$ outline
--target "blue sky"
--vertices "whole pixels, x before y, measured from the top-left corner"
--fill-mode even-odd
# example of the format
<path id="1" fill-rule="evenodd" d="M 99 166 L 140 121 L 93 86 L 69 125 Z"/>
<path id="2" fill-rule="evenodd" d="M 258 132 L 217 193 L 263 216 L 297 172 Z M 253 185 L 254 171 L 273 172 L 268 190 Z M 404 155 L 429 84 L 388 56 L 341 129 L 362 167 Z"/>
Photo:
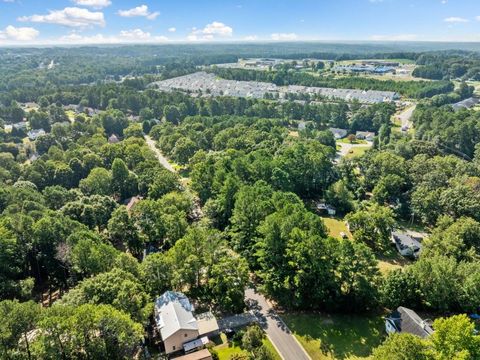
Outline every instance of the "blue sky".
<path id="1" fill-rule="evenodd" d="M 11 44 L 59 44 L 165 42 L 323 40 L 332 41 L 372 40 L 377 41 L 480 41 L 480 0 L 216 0 L 66 0 L 0 0 L 0 45 Z"/>

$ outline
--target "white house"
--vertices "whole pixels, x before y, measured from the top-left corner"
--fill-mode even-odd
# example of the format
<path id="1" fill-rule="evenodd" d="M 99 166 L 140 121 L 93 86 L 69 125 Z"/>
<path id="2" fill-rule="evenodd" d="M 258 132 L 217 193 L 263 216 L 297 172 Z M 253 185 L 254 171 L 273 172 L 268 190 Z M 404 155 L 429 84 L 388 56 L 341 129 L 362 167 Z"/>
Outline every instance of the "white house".
<path id="1" fill-rule="evenodd" d="M 373 141 L 375 137 L 375 133 L 373 132 L 361 131 L 357 131 L 356 134 L 356 138 L 360 140 L 362 140 Z"/>
<path id="2" fill-rule="evenodd" d="M 29 139 L 33 141 L 39 138 L 40 137 L 45 135 L 46 133 L 44 129 L 36 129 L 28 131 L 27 135 Z"/>
<path id="3" fill-rule="evenodd" d="M 420 254 L 422 246 L 420 240 L 420 238 L 416 238 L 406 233 L 395 231 L 391 233 L 391 240 L 395 245 L 398 251 L 402 256 L 418 258 Z"/>
<path id="4" fill-rule="evenodd" d="M 343 138 L 347 136 L 348 132 L 347 130 L 338 128 L 329 128 L 328 130 L 333 134 L 336 140 L 342 139 Z"/>
<path id="5" fill-rule="evenodd" d="M 209 342 L 208 335 L 217 334 L 219 327 L 216 318 L 209 312 L 194 317 L 194 309 L 189 300 L 184 294 L 179 292 L 167 291 L 162 296 L 158 297 L 155 303 L 155 323 L 163 342 L 166 354 L 181 352 L 189 352 L 198 348 L 202 347 Z"/>

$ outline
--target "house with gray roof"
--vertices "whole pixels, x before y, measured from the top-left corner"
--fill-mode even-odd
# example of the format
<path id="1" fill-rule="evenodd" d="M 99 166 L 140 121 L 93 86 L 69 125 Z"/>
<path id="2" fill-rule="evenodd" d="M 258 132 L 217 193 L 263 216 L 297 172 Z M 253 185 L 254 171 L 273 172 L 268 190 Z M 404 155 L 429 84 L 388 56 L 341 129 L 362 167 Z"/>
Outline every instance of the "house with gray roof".
<path id="1" fill-rule="evenodd" d="M 155 321 L 157 329 L 161 336 L 164 346 L 166 354 L 174 353 L 183 350 L 183 344 L 189 342 L 198 338 L 199 334 L 197 322 L 193 314 L 194 309 L 185 295 L 179 292 L 167 291 L 155 301 Z"/>
<path id="2" fill-rule="evenodd" d="M 182 292 L 167 291 L 155 300 L 155 324 L 163 342 L 166 354 L 181 352 L 189 352 L 208 343 L 208 335 L 216 334 L 219 329 L 217 321 L 214 315 L 209 312 L 195 316 L 194 313 L 194 308 L 187 297 Z"/>
<path id="3" fill-rule="evenodd" d="M 420 241 L 422 240 L 407 233 L 396 231 L 391 232 L 391 240 L 395 245 L 398 251 L 402 256 L 418 258 L 420 254 L 422 246 Z"/>
<path id="4" fill-rule="evenodd" d="M 412 334 L 421 338 L 426 338 L 431 335 L 434 331 L 428 321 L 424 320 L 414 311 L 410 309 L 403 307 L 399 307 L 394 311 L 385 319 L 386 332 L 389 334 L 396 333 L 408 333 Z"/>
<path id="5" fill-rule="evenodd" d="M 347 136 L 348 132 L 346 129 L 334 128 L 329 128 L 328 130 L 333 134 L 335 139 L 338 140 L 343 138 Z"/>

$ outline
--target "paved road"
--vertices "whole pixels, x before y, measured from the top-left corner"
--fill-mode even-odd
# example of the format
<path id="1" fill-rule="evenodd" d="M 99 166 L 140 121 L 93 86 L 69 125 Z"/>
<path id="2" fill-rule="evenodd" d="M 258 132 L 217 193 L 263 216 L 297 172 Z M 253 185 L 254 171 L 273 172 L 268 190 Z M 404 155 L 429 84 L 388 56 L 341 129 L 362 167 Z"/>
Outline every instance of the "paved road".
<path id="1" fill-rule="evenodd" d="M 146 135 L 144 137 L 147 144 L 154 153 L 161 165 L 165 167 L 168 170 L 175 173 L 176 171 L 168 161 L 163 155 L 160 150 L 156 147 L 155 141 L 150 137 L 150 136 Z"/>
<path id="2" fill-rule="evenodd" d="M 303 348 L 295 338 L 281 318 L 276 313 L 268 303 L 264 296 L 256 292 L 252 289 L 247 289 L 245 294 L 247 303 L 257 317 L 260 324 L 265 331 L 269 339 L 273 344 L 279 353 L 283 360 L 311 360 L 310 356 L 305 351 Z"/>
<path id="3" fill-rule="evenodd" d="M 411 124 L 410 120 L 416 107 L 416 104 L 412 105 L 414 106 L 410 106 L 406 108 L 403 112 L 398 115 L 398 118 L 401 122 L 401 127 L 410 129 L 412 126 L 412 122 Z"/>

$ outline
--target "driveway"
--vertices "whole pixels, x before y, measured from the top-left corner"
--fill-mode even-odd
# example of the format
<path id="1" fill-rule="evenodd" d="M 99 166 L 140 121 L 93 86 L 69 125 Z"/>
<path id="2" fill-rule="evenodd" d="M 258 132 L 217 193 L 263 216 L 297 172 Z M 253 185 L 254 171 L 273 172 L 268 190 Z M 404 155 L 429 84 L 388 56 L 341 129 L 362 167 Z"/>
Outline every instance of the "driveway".
<path id="1" fill-rule="evenodd" d="M 176 171 L 168 161 L 163 155 L 160 150 L 156 147 L 155 141 L 150 137 L 150 136 L 146 135 L 144 137 L 147 144 L 152 151 L 155 155 L 161 165 L 171 172 L 175 173 Z"/>
<path id="2" fill-rule="evenodd" d="M 272 343 L 283 360 L 311 360 L 310 357 L 293 335 L 281 318 L 280 318 L 269 304 L 264 296 L 258 293 L 253 289 L 247 289 L 245 294 L 246 302 L 257 318 L 259 323 L 265 331 L 269 339 Z"/>
<path id="3" fill-rule="evenodd" d="M 412 124 L 410 120 L 412 116 L 414 111 L 416 108 L 416 104 L 412 105 L 414 106 L 410 106 L 405 109 L 405 110 L 398 115 L 398 118 L 401 122 L 401 127 L 404 128 L 411 129 L 412 125 Z"/>

